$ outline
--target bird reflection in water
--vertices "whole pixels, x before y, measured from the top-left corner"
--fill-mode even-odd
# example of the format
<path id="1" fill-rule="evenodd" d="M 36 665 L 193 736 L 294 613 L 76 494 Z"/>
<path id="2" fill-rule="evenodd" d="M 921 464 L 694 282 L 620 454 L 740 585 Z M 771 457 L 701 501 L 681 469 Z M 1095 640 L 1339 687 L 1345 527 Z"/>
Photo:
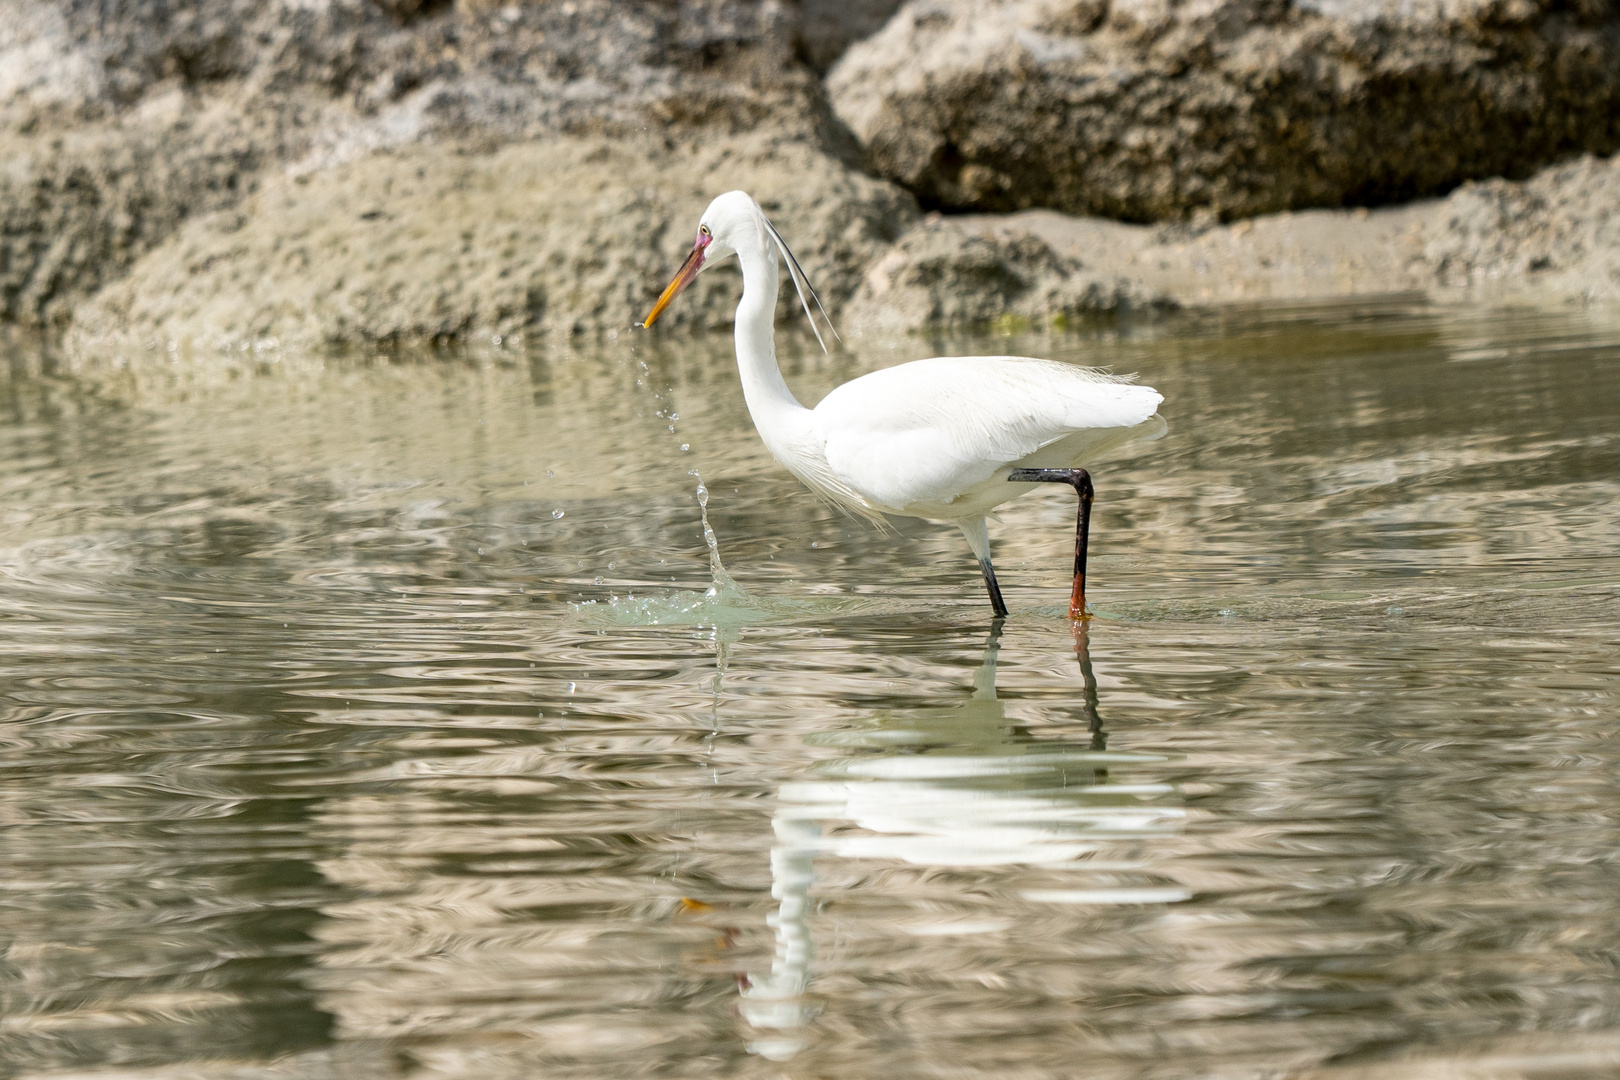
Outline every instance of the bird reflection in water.
<path id="1" fill-rule="evenodd" d="M 769 971 L 740 977 L 742 1018 L 757 1032 L 749 1050 L 782 1061 L 803 1049 L 815 1008 L 808 996 L 813 948 L 810 920 L 816 859 L 830 856 L 960 870 L 1007 868 L 1009 879 L 1033 875 L 1042 884 L 1072 885 L 1075 877 L 1103 868 L 1089 858 L 1107 843 L 1175 833 L 1183 816 L 1170 785 L 1121 783 L 1109 770 L 1163 760 L 1161 756 L 1108 752 L 1085 621 L 1072 624 L 1090 739 L 1084 745 L 1036 737 L 1007 717 L 995 685 L 1001 630 L 999 620 L 986 644 L 970 698 L 956 707 L 880 715 L 874 727 L 818 740 L 854 750 L 880 751 L 822 762 L 815 780 L 782 785 L 773 825 L 776 840 L 771 859 L 775 954 Z M 1015 888 L 1021 900 L 1066 903 L 1168 902 L 1186 898 L 1175 889 Z M 970 933 L 1002 928 L 968 922 L 945 927 L 949 933 Z"/>

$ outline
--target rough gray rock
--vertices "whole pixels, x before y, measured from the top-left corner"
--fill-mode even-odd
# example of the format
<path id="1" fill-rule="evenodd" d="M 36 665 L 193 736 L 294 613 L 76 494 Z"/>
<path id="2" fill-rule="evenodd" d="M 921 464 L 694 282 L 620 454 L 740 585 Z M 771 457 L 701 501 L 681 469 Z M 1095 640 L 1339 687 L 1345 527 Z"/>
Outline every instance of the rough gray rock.
<path id="1" fill-rule="evenodd" d="M 654 123 L 749 130 L 768 118 L 773 127 L 813 127 L 819 94 L 813 74 L 793 58 L 800 15 L 784 0 L 468 0 L 457 3 L 385 0 L 45 0 L 25 7 L 0 30 L 0 99 L 13 124 L 35 122 L 40 114 L 108 118 L 175 80 L 192 92 L 241 93 L 241 109 L 308 108 L 307 92 L 347 106 L 358 116 L 411 116 L 401 123 L 453 124 L 459 136 L 471 127 L 506 138 L 558 132 L 639 131 Z"/>
<path id="2" fill-rule="evenodd" d="M 807 60 L 816 71 L 826 72 L 853 43 L 870 36 L 883 27 L 901 4 L 901 0 L 801 0 L 804 45 Z"/>
<path id="3" fill-rule="evenodd" d="M 1577 152 L 1611 153 L 1620 146 L 1620 5 L 1610 0 L 911 0 L 880 33 L 851 47 L 828 77 L 834 107 L 865 146 L 876 170 L 913 190 L 927 205 L 1005 211 L 1041 206 L 1132 221 L 1184 219 L 1201 213 L 1227 219 L 1293 208 L 1383 204 L 1442 192 L 1468 178 L 1524 177 L 1540 165 Z"/>
<path id="4" fill-rule="evenodd" d="M 1584 303 L 1620 303 L 1620 157 L 1603 160 L 1588 158 L 1550 168 L 1524 183 L 1493 180 L 1464 186 L 1441 203 L 1425 223 L 1420 261 L 1412 269 L 1432 277 L 1435 290 L 1458 290 L 1492 300 L 1578 301 Z"/>
<path id="5" fill-rule="evenodd" d="M 662 141 L 607 142 L 586 138 L 515 144 L 492 153 L 455 154 L 442 145 L 400 147 L 328 170 L 273 178 L 238 207 L 195 218 L 79 311 L 71 343 L 75 356 L 136 358 L 154 352 L 377 342 L 475 340 L 481 336 L 628 329 L 646 310 L 689 247 L 693 224 L 720 181 L 755 191 L 798 252 L 845 334 L 883 335 L 946 326 L 1050 327 L 1088 316 L 1260 301 L 1316 301 L 1394 293 L 1433 300 L 1545 305 L 1620 303 L 1620 159 L 1585 159 L 1547 169 L 1529 181 L 1471 183 L 1444 198 L 1377 210 L 1288 212 L 1222 225 L 1134 225 L 1043 210 L 919 220 L 909 197 L 796 140 L 745 135 L 669 149 Z M 669 328 L 725 326 L 738 294 L 734 268 L 706 273 L 666 315 Z M 784 281 L 783 318 L 797 308 Z"/>
<path id="6" fill-rule="evenodd" d="M 1057 327 L 1079 317 L 1126 314 L 1132 310 L 1162 312 L 1175 306 L 1167 297 L 1123 276 L 1088 269 L 1078 258 L 1058 254 L 1044 239 L 1017 229 L 966 231 L 936 216 L 916 226 L 871 265 L 843 317 L 852 333 L 886 333 L 948 326 Z"/>
<path id="7" fill-rule="evenodd" d="M 781 0 L 463 0 L 454 4 L 388 0 L 40 0 L 8 7 L 0 25 L 0 284 L 0 319 L 60 325 L 83 297 L 119 275 L 190 216 L 227 207 L 283 168 L 306 173 L 332 168 L 381 149 L 445 141 L 461 152 L 559 136 L 717 138 L 761 129 L 850 155 L 855 149 L 831 117 L 815 74 L 794 56 L 799 29 L 797 9 Z"/>
<path id="8" fill-rule="evenodd" d="M 273 134 L 252 130 L 233 115 L 214 115 L 140 124 L 95 124 L 71 127 L 61 134 L 24 136 L 0 132 L 0 258 L 0 320 L 35 326 L 64 323 L 78 298 L 120 275 L 134 259 L 171 233 L 190 215 L 230 205 L 251 189 L 275 142 Z"/>
<path id="9" fill-rule="evenodd" d="M 1007 215 L 964 215 L 950 219 L 957 230 L 993 241 L 1016 236 L 1036 236 L 1061 257 L 1083 259 L 1092 272 L 1127 279 L 1149 293 L 1167 296 L 1186 307 L 1262 302 L 1307 302 L 1398 294 L 1413 300 L 1545 306 L 1620 304 L 1620 157 L 1588 158 L 1549 167 L 1527 181 L 1491 180 L 1466 184 L 1446 197 L 1372 210 L 1312 210 L 1268 215 L 1224 225 L 1161 224 L 1151 227 L 1035 209 Z"/>
<path id="10" fill-rule="evenodd" d="M 454 153 L 442 145 L 401 147 L 321 171 L 276 177 L 240 206 L 195 219 L 78 311 L 69 344 L 80 355 L 120 352 L 132 359 L 152 350 L 208 351 L 362 343 L 452 342 L 538 332 L 624 331 L 644 315 L 691 246 L 701 211 L 725 187 L 751 190 L 774 219 L 831 306 L 854 291 L 863 268 L 917 215 L 911 198 L 895 186 L 868 177 L 798 140 L 750 137 L 709 138 L 671 149 L 661 141 L 571 138 L 515 143 L 490 153 Z M 706 273 L 660 321 L 659 329 L 729 324 L 740 288 L 734 266 Z"/>

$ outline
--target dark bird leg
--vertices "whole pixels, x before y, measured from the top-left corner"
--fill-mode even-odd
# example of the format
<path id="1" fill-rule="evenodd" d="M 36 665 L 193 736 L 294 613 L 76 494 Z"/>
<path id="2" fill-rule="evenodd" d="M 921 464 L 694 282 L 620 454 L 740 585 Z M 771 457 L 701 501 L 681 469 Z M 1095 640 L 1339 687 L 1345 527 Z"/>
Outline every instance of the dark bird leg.
<path id="1" fill-rule="evenodd" d="M 1084 469 L 1013 469 L 1008 476 L 1009 482 L 1052 482 L 1069 484 L 1075 489 L 1079 498 L 1079 505 L 1075 545 L 1074 574 L 1069 617 L 1076 620 L 1088 618 L 1085 609 L 1085 571 L 1091 506 L 1094 496 L 1094 489 L 1088 472 Z"/>
<path id="2" fill-rule="evenodd" d="M 993 610 L 994 617 L 998 619 L 1005 618 L 1008 614 L 991 561 L 987 558 L 979 559 L 979 565 L 982 573 Z"/>
<path id="3" fill-rule="evenodd" d="M 994 618 L 999 619 L 1005 618 L 1008 613 L 991 561 L 990 544 L 985 518 L 980 517 L 957 522 L 978 562 L 992 606 Z"/>

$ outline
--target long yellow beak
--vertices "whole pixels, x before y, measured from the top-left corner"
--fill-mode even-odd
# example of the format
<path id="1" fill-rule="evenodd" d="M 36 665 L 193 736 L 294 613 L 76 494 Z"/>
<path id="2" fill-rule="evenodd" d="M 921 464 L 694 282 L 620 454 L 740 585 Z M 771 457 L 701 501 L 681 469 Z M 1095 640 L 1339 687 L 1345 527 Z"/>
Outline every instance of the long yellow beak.
<path id="1" fill-rule="evenodd" d="M 707 245 L 700 239 L 679 269 L 677 273 L 658 299 L 655 305 L 642 324 L 644 328 L 650 328 L 653 323 L 678 294 L 694 279 L 704 263 L 704 250 Z"/>

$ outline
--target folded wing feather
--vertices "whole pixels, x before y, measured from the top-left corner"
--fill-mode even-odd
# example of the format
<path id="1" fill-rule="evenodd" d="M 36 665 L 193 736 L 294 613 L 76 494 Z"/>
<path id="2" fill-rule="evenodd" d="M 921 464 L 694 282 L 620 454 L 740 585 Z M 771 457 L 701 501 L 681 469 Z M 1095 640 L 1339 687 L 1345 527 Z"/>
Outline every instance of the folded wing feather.
<path id="1" fill-rule="evenodd" d="M 918 502 L 936 502 L 984 480 L 1000 468 L 1079 432 L 1131 428 L 1152 418 L 1162 398 L 1157 392 L 1103 372 L 1045 360 L 1015 357 L 940 357 L 873 372 L 833 390 L 814 410 L 815 427 L 825 442 L 826 462 L 847 485 L 879 505 L 896 510 Z"/>

